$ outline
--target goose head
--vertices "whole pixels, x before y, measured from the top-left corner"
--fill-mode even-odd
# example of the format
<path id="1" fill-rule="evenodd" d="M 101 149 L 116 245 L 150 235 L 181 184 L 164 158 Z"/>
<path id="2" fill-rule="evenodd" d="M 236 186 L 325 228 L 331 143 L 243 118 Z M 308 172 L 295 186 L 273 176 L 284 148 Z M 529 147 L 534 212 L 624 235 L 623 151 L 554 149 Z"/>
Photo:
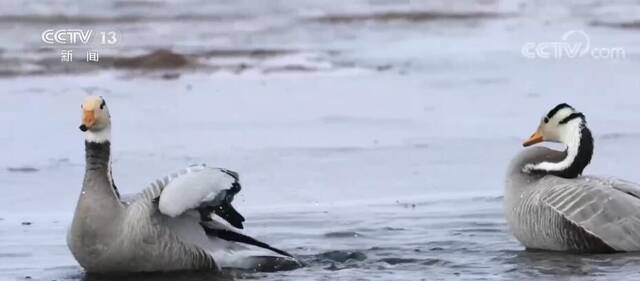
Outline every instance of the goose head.
<path id="1" fill-rule="evenodd" d="M 563 160 L 556 162 L 549 162 L 545 161 L 537 163 L 529 163 L 524 166 L 523 172 L 527 173 L 546 174 L 551 174 L 567 178 L 574 178 L 581 174 L 584 169 L 590 162 L 593 152 L 593 139 L 585 118 L 584 114 L 577 111 L 571 106 L 565 103 L 556 106 L 543 116 L 536 130 L 522 145 L 526 147 L 541 142 L 553 142 L 565 144 L 566 148 L 565 152 L 566 156 Z"/>
<path id="2" fill-rule="evenodd" d="M 85 133 L 85 140 L 89 142 L 95 142 L 100 143 L 110 141 L 110 135 L 111 123 L 109 110 L 104 99 L 99 96 L 86 96 L 81 106 L 82 114 L 81 124 L 78 128 Z"/>

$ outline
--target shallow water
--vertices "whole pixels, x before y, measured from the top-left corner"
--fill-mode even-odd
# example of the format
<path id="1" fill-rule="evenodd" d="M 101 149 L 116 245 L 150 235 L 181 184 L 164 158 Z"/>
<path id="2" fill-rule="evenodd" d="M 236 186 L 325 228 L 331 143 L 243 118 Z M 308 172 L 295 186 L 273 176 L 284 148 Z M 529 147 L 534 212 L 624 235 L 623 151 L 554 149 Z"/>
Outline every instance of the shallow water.
<path id="1" fill-rule="evenodd" d="M 272 7 L 248 1 L 192 1 L 181 4 L 165 1 L 104 1 L 96 6 L 74 6 L 65 1 L 0 3 L 0 130 L 0 231 L 0 280 L 206 280 L 223 279 L 306 280 L 482 280 L 547 279 L 586 280 L 639 279 L 640 254 L 586 255 L 525 251 L 508 232 L 502 213 L 502 188 L 507 162 L 521 149 L 520 141 L 531 133 L 543 113 L 558 102 L 568 102 L 585 113 L 595 137 L 596 153 L 585 173 L 614 176 L 638 182 L 640 128 L 638 75 L 640 37 L 633 25 L 638 16 L 636 4 L 619 1 L 540 1 L 434 1 L 416 2 L 358 1 L 340 6 L 331 1 L 277 1 Z M 88 93 L 105 96 L 113 116 L 113 169 L 115 180 L 122 193 L 137 193 L 152 180 L 196 162 L 240 171 L 244 189 L 233 204 L 247 217 L 246 232 L 297 255 L 308 264 L 306 268 L 276 273 L 227 272 L 222 276 L 198 273 L 122 276 L 86 276 L 65 247 L 65 233 L 72 216 L 83 175 L 82 136 L 78 130 L 80 100 Z M 124 37 L 118 48 L 104 50 L 105 65 L 60 64 L 54 50 L 42 50 L 38 39 L 43 28 L 64 26 L 117 29 Z M 558 41 L 567 30 L 586 30 L 594 47 L 624 46 L 627 58 L 620 60 L 577 59 L 531 60 L 521 57 L 521 46 L 527 42 Z M 116 61 L 131 56 L 149 54 L 170 47 L 176 56 L 187 59 L 187 65 L 156 69 Z"/>
<path id="2" fill-rule="evenodd" d="M 617 278 L 632 280 L 640 277 L 636 269 L 640 264 L 640 256 L 632 254 L 598 255 L 577 255 L 558 253 L 523 251 L 521 246 L 510 237 L 501 214 L 501 197 L 478 197 L 472 198 L 432 202 L 419 200 L 375 205 L 342 207 L 304 211 L 268 213 L 252 216 L 247 228 L 252 230 L 259 238 L 267 240 L 294 253 L 308 265 L 303 269 L 271 273 L 226 272 L 221 276 L 204 273 L 183 273 L 117 276 L 85 275 L 77 265 L 72 265 L 63 242 L 64 228 L 60 223 L 42 220 L 27 226 L 11 221 L 1 221 L 2 229 L 9 230 L 13 235 L 2 234 L 2 275 L 6 278 L 40 280 L 221 280 L 248 279 L 279 280 L 502 280 L 551 278 L 597 280 L 609 280 Z M 42 268 L 38 260 L 46 262 L 50 267 Z M 48 239 L 44 241 L 36 237 Z"/>
<path id="3" fill-rule="evenodd" d="M 0 279 L 24 280 L 27 276 L 34 280 L 120 280 L 124 277 L 85 276 L 66 248 L 65 235 L 80 188 L 83 169 L 82 136 L 78 130 L 79 103 L 88 84 L 105 92 L 114 119 L 113 168 L 115 180 L 122 193 L 136 193 L 153 179 L 193 163 L 204 163 L 240 171 L 244 189 L 234 203 L 247 218 L 246 232 L 300 257 L 309 265 L 305 268 L 279 273 L 230 273 L 226 278 L 278 280 L 505 280 L 562 277 L 573 280 L 610 280 L 614 278 L 639 278 L 637 269 L 640 257 L 634 254 L 612 255 L 576 255 L 526 252 L 507 232 L 501 209 L 502 183 L 507 162 L 520 148 L 520 140 L 534 127 L 543 104 L 552 104 L 558 99 L 550 94 L 534 98 L 500 95 L 467 102 L 476 92 L 423 95 L 422 76 L 397 76 L 279 77 L 276 81 L 233 76 L 223 78 L 188 76 L 171 82 L 145 79 L 123 80 L 107 75 L 96 78 L 91 76 L 11 79 L 0 81 L 7 94 L 1 96 L 0 126 L 11 133 L 1 137 L 6 158 L 0 159 Z M 596 155 L 587 172 L 639 181 L 636 167 L 640 165 L 634 145 L 639 141 L 638 99 L 633 91 L 617 93 L 617 99 L 602 100 L 597 96 L 572 97 L 586 110 L 596 139 Z M 210 274 L 133 276 L 130 280 L 212 280 Z M 502 104 L 504 99 L 533 104 L 518 111 Z M 328 92 L 349 103 L 343 105 L 325 97 Z M 622 84 L 631 85 L 635 78 L 618 75 Z M 354 90 L 365 84 L 372 89 L 365 94 Z M 355 101 L 361 101 L 359 111 L 347 111 Z M 447 111 L 454 103 L 463 115 Z M 227 89 L 212 95 L 209 88 L 222 87 Z M 49 84 L 41 94 L 30 90 Z M 401 100 L 392 89 L 404 89 Z M 194 85 L 191 91 L 184 90 L 187 84 Z M 290 96 L 291 91 L 304 94 Z"/>

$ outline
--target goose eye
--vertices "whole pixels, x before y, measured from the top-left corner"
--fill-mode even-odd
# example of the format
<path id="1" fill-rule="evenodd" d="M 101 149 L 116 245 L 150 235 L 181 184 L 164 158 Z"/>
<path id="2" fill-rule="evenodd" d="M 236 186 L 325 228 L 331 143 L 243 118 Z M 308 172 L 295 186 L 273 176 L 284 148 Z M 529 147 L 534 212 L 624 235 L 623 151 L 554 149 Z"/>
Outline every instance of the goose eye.
<path id="1" fill-rule="evenodd" d="M 105 104 L 106 104 L 104 100 L 103 100 L 100 106 L 100 109 L 104 109 Z"/>
<path id="2" fill-rule="evenodd" d="M 549 122 L 549 118 L 547 117 L 545 117 L 543 121 L 545 122 L 543 123 L 548 123 Z"/>

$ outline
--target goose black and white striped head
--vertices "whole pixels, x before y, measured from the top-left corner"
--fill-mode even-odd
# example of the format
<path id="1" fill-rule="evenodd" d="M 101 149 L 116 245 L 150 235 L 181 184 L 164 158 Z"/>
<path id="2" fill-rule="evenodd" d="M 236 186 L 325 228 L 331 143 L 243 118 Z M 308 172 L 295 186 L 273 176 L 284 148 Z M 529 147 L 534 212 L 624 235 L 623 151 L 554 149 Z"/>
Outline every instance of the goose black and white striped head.
<path id="1" fill-rule="evenodd" d="M 565 102 L 556 106 L 547 113 L 542 119 L 536 131 L 522 145 L 526 147 L 544 141 L 561 143 L 567 146 L 565 159 L 559 162 L 551 162 L 529 163 L 524 168 L 524 172 L 551 174 L 568 178 L 572 178 L 580 175 L 591 159 L 593 151 L 593 139 L 590 131 L 587 127 L 586 117 Z"/>
<path id="2" fill-rule="evenodd" d="M 109 110 L 104 99 L 99 96 L 86 96 L 81 106 L 82 112 L 82 120 L 79 129 L 84 132 L 86 141 L 100 143 L 106 142 L 110 140 L 110 135 L 111 123 Z"/>

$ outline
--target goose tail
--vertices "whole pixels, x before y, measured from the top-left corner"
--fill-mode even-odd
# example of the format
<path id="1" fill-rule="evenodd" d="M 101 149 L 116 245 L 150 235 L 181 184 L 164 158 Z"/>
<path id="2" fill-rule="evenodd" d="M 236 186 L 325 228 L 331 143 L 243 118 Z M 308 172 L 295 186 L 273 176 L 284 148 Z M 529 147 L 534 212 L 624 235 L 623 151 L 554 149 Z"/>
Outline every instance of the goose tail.
<path id="1" fill-rule="evenodd" d="M 294 258 L 291 254 L 283 250 L 273 247 L 267 243 L 263 242 L 251 237 L 235 231 L 228 229 L 223 229 L 217 228 L 216 224 L 209 222 L 200 222 L 208 236 L 209 235 L 217 237 L 224 240 L 232 242 L 236 242 L 250 245 L 258 247 L 269 250 L 276 253 L 287 257 Z"/>
<path id="2" fill-rule="evenodd" d="M 249 236 L 241 233 L 230 227 L 213 220 L 200 223 L 203 228 L 212 241 L 217 241 L 217 247 L 227 249 L 217 253 L 217 259 L 223 268 L 255 271 L 262 272 L 268 272 L 297 269 L 306 265 L 288 252 L 274 247 L 266 243 Z M 258 252 L 250 250 L 247 246 L 251 246 L 261 248 Z M 272 253 L 264 253 L 265 249 Z"/>

